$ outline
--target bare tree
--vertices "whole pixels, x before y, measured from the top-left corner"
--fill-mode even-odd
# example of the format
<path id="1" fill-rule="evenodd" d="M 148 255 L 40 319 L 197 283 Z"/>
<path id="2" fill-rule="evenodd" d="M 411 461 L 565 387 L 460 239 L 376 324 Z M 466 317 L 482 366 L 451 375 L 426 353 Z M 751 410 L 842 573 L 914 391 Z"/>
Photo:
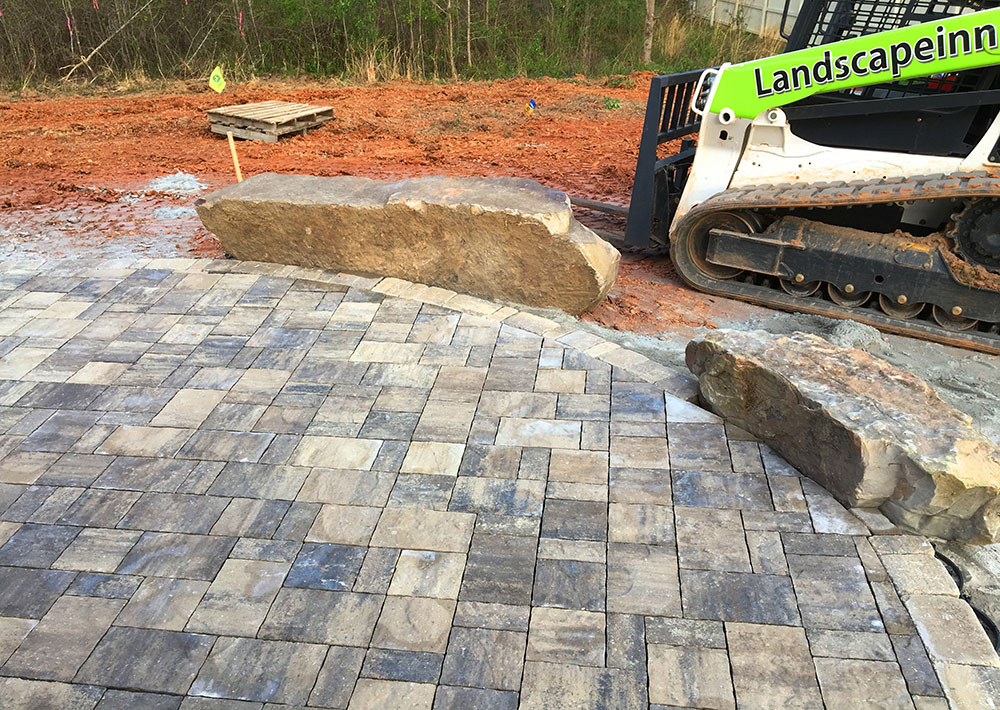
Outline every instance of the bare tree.
<path id="1" fill-rule="evenodd" d="M 471 7 L 471 0 L 467 0 L 466 5 L 466 17 L 467 21 L 466 30 L 466 50 L 468 67 L 471 69 L 472 65 L 471 48 L 471 22 L 472 18 Z"/>
<path id="2" fill-rule="evenodd" d="M 652 46 L 655 23 L 655 0 L 646 0 L 645 5 L 646 11 L 645 16 L 644 35 L 644 39 L 641 58 L 642 63 L 647 65 L 651 63 Z"/>

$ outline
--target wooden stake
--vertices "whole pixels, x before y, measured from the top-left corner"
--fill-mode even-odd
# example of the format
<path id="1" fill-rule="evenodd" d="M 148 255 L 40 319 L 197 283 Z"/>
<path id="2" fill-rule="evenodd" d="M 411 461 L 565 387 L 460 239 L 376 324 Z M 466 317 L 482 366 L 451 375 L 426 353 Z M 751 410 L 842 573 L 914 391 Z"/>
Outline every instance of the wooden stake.
<path id="1" fill-rule="evenodd" d="M 235 144 L 232 132 L 227 132 L 228 141 L 231 152 L 237 179 L 238 182 L 242 182 L 243 178 L 235 146 Z"/>

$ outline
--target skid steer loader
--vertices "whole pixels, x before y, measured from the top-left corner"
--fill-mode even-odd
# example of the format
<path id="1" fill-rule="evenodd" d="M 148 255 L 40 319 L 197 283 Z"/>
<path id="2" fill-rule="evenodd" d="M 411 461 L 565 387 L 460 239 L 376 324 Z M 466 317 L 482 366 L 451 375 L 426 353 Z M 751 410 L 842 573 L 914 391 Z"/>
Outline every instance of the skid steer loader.
<path id="1" fill-rule="evenodd" d="M 884 330 L 1000 354 L 1000 9 L 996 0 L 806 0 L 788 34 L 785 53 L 750 62 L 654 78 L 650 88 L 626 232 L 628 245 L 668 244 L 675 268 L 688 285 L 712 293 L 782 309 L 859 320 Z M 674 155 L 658 156 L 658 146 L 679 142 Z"/>

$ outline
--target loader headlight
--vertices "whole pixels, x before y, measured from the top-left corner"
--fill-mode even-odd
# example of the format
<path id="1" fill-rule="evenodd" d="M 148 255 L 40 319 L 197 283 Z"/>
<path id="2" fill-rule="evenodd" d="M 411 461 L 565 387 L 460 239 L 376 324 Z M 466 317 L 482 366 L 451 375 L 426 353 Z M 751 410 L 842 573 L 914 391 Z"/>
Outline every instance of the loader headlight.
<path id="1" fill-rule="evenodd" d="M 694 103 L 695 107 L 698 111 L 703 112 L 706 108 L 708 100 L 717 77 L 717 73 L 712 70 L 707 70 L 702 80 L 699 84 L 699 91 Z"/>

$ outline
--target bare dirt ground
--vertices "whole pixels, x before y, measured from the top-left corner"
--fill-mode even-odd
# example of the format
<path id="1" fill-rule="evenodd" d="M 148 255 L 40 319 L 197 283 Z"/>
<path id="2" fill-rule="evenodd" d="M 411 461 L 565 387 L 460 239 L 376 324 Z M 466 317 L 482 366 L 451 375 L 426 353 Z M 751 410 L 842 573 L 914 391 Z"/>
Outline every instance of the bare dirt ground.
<path id="1" fill-rule="evenodd" d="M 325 175 L 356 175 L 388 180 L 434 174 L 530 177 L 574 195 L 624 205 L 628 203 L 650 74 L 640 74 L 609 80 L 517 80 L 444 84 L 403 82 L 350 87 L 331 82 L 260 82 L 233 87 L 220 97 L 201 82 L 179 83 L 158 92 L 0 98 L 0 259 L 90 256 L 222 256 L 220 245 L 194 215 L 193 201 L 206 192 L 236 180 L 225 138 L 210 133 L 204 111 L 220 106 L 275 99 L 334 106 L 336 119 L 304 137 L 283 138 L 279 143 L 239 142 L 238 148 L 245 176 L 267 171 Z M 926 379 L 952 404 L 972 415 L 985 433 L 1000 442 L 1000 359 L 896 336 L 881 337 L 872 329 L 775 311 L 691 291 L 678 280 L 667 258 L 625 255 L 617 282 L 607 301 L 583 318 L 592 327 L 681 368 L 685 342 L 718 327 L 761 328 L 775 332 L 810 331 L 867 349 Z M 593 228 L 622 231 L 622 220 L 581 210 L 579 218 Z M 530 118 L 521 111 L 531 98 L 539 107 Z"/>
<path id="2" fill-rule="evenodd" d="M 234 182 L 234 173 L 225 138 L 210 133 L 204 111 L 221 106 L 273 99 L 334 106 L 336 120 L 305 136 L 282 139 L 279 143 L 240 142 L 239 151 L 244 175 L 270 171 L 323 175 L 354 175 L 390 179 L 436 174 L 532 177 L 571 194 L 624 204 L 628 201 L 648 78 L 647 74 L 610 82 L 526 80 L 447 85 L 404 83 L 356 87 L 311 83 L 243 85 L 219 96 L 200 83 L 180 84 L 167 93 L 60 97 L 0 102 L 0 206 L 5 213 L 0 225 L 11 238 L 29 235 L 42 251 L 72 252 L 74 248 L 99 246 L 162 253 L 165 249 L 207 255 L 222 253 L 187 207 L 201 191 Z M 521 111 L 531 98 L 539 107 L 530 118 Z M 181 171 L 190 180 L 155 181 Z M 594 226 L 615 226 L 603 217 L 589 219 Z"/>

